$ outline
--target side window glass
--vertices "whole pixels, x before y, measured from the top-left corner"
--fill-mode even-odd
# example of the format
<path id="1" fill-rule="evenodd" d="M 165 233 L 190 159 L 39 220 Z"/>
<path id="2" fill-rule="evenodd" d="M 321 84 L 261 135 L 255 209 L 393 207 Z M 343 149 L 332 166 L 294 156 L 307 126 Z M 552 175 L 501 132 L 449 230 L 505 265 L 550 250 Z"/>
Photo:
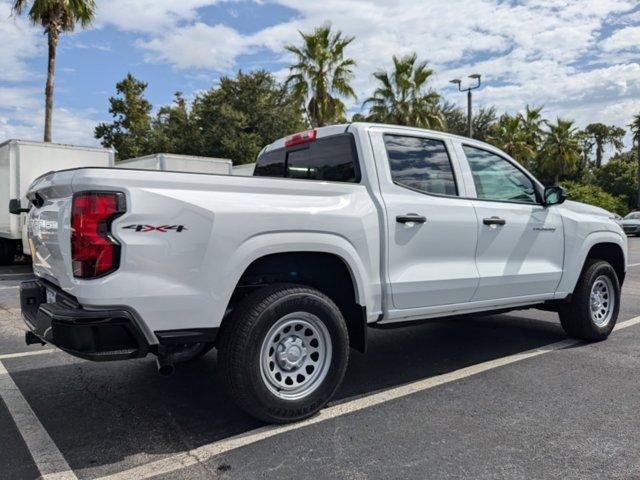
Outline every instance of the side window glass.
<path id="1" fill-rule="evenodd" d="M 488 151 L 473 147 L 463 145 L 463 149 L 467 158 L 472 174 L 477 194 L 477 198 L 491 200 L 537 203 L 535 188 L 531 179 L 509 161 Z"/>
<path id="2" fill-rule="evenodd" d="M 451 162 L 445 145 L 443 141 L 432 139 L 386 134 L 384 140 L 388 156 L 392 179 L 396 184 L 426 193 L 441 195 L 457 196 L 458 194 Z"/>

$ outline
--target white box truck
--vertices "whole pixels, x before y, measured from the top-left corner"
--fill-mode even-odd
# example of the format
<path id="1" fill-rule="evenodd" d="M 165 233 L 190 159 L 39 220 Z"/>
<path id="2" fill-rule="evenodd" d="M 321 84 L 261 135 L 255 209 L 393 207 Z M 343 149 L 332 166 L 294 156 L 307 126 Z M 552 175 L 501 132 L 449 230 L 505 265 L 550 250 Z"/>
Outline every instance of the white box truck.
<path id="1" fill-rule="evenodd" d="M 0 265 L 12 263 L 22 244 L 24 253 L 29 255 L 30 253 L 24 230 L 24 221 L 27 216 L 21 213 L 12 215 L 9 211 L 9 204 L 12 199 L 16 207 L 26 207 L 28 203 L 26 196 L 29 185 L 38 177 L 48 172 L 81 167 L 112 167 L 114 160 L 114 151 L 107 149 L 11 139 L 0 144 Z"/>
<path id="2" fill-rule="evenodd" d="M 136 169 L 193 173 L 222 174 L 231 175 L 232 161 L 228 159 L 163 153 L 149 155 L 120 161 L 115 164 L 116 168 Z"/>

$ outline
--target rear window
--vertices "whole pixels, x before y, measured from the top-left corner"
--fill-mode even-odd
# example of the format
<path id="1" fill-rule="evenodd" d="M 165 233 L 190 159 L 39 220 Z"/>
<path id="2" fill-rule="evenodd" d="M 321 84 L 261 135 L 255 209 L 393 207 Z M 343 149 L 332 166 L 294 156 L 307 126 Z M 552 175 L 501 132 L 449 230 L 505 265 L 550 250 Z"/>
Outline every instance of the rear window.
<path id="1" fill-rule="evenodd" d="M 344 182 L 359 182 L 358 162 L 353 135 L 348 133 L 323 138 L 307 143 L 286 148 L 277 149 L 263 154 L 258 157 L 253 176 L 279 177 Z"/>

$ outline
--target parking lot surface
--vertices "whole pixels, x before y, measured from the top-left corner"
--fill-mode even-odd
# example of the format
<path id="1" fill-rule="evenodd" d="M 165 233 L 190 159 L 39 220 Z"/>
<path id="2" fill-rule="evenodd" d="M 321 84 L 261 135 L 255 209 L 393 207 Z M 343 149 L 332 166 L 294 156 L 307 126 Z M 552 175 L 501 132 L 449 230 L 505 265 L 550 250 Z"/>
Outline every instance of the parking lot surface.
<path id="1" fill-rule="evenodd" d="M 267 479 L 492 478 L 640 478 L 640 417 L 638 413 L 640 352 L 640 239 L 630 238 L 629 272 L 625 281 L 617 329 L 606 342 L 588 344 L 567 340 L 554 313 L 528 310 L 474 318 L 452 318 L 394 330 L 371 330 L 368 354 L 352 351 L 349 369 L 336 401 L 312 420 L 288 426 L 265 426 L 238 410 L 225 395 L 217 379 L 215 351 L 196 363 L 178 366 L 173 377 L 159 377 L 153 357 L 133 361 L 98 363 L 83 361 L 46 346 L 25 346 L 17 286 L 31 275 L 29 265 L 0 267 L 0 478 L 31 479 L 42 476 L 55 479 L 199 478 Z"/>

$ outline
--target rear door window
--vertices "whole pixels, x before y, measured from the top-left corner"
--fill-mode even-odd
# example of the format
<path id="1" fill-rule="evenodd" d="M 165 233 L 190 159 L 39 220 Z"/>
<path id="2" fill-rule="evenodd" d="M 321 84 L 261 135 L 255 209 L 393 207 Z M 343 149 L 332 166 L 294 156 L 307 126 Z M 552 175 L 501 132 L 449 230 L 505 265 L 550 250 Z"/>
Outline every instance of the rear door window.
<path id="1" fill-rule="evenodd" d="M 431 194 L 453 196 L 458 196 L 453 170 L 444 141 L 426 138 L 386 134 L 384 138 L 393 182 L 398 185 L 422 192 Z"/>
<path id="2" fill-rule="evenodd" d="M 280 177 L 302 179 L 344 182 L 358 182 L 360 179 L 357 154 L 352 134 L 346 133 L 323 138 L 307 143 L 287 148 L 280 148 L 263 154 L 258 158 L 254 172 L 254 176 Z"/>

